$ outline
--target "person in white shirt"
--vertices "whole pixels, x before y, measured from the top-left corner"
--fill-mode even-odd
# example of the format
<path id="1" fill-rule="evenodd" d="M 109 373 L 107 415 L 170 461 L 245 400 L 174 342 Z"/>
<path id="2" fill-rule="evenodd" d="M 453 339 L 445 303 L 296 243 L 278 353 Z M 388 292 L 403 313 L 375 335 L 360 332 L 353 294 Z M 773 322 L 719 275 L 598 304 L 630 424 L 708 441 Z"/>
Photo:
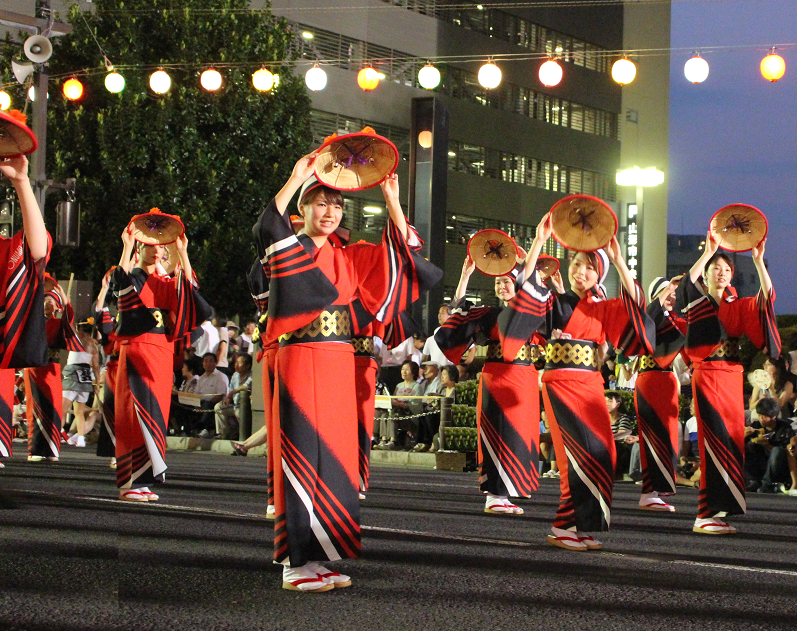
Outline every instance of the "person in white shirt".
<path id="1" fill-rule="evenodd" d="M 428 337 L 424 345 L 422 352 L 425 360 L 429 360 L 436 363 L 440 367 L 453 364 L 453 362 L 449 361 L 440 349 L 433 336 L 445 322 L 450 314 L 450 309 L 448 304 L 443 304 L 438 311 L 438 321 L 440 326 L 437 327 L 432 335 Z"/>
<path id="2" fill-rule="evenodd" d="M 235 359 L 235 371 L 230 382 L 230 389 L 221 401 L 215 405 L 216 423 L 216 434 L 223 439 L 228 438 L 228 434 L 234 430 L 237 438 L 237 429 L 239 425 L 239 416 L 242 405 L 249 405 L 249 395 L 251 391 L 252 379 L 251 373 L 252 365 L 252 355 L 242 354 Z"/>
<path id="3" fill-rule="evenodd" d="M 199 357 L 204 357 L 207 353 L 215 351 L 219 344 L 220 340 L 218 331 L 213 325 L 210 318 L 202 323 L 201 327 L 202 331 L 202 335 L 198 338 L 194 344 L 195 350 L 195 355 Z"/>
<path id="4" fill-rule="evenodd" d="M 203 367 L 205 371 L 200 377 L 195 390 L 195 394 L 206 395 L 202 397 L 201 407 L 211 411 L 202 415 L 194 430 L 195 434 L 199 429 L 198 436 L 202 438 L 208 438 L 212 436 L 210 428 L 215 429 L 215 415 L 213 411 L 215 404 L 222 400 L 229 390 L 229 381 L 226 375 L 216 369 L 217 359 L 214 353 L 209 352 L 203 355 Z"/>

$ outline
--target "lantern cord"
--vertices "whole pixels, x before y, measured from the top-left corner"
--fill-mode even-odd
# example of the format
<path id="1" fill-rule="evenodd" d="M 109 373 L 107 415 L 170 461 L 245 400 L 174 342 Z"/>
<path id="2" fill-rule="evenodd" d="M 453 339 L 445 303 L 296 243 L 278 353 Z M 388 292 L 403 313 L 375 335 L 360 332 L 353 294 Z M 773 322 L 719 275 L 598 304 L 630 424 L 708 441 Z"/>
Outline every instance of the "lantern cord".
<path id="1" fill-rule="evenodd" d="M 95 42 L 101 54 L 102 54 L 106 69 L 107 70 L 113 67 L 108 58 L 106 53 L 100 44 L 96 36 L 87 21 L 85 17 L 85 12 L 81 11 L 80 13 L 81 17 L 85 24 L 88 30 Z"/>

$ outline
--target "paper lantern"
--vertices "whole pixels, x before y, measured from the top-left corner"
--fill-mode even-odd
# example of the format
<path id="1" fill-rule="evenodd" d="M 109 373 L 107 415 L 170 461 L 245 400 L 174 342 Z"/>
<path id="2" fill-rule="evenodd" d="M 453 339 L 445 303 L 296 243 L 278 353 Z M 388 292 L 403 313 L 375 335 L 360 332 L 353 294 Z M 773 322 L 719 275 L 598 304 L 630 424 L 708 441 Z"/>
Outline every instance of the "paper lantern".
<path id="1" fill-rule="evenodd" d="M 478 74 L 478 82 L 485 88 L 490 89 L 494 89 L 500 84 L 502 77 L 502 73 L 499 67 L 492 62 L 488 62 L 480 67 Z"/>
<path id="2" fill-rule="evenodd" d="M 107 90 L 112 93 L 120 93 L 125 87 L 126 83 L 124 77 L 118 73 L 114 72 L 110 72 L 106 77 L 104 82 Z"/>
<path id="3" fill-rule="evenodd" d="M 634 80 L 636 73 L 636 66 L 632 61 L 626 58 L 622 58 L 614 63 L 611 71 L 612 77 L 619 85 L 626 85 L 630 83 Z"/>
<path id="4" fill-rule="evenodd" d="M 764 78 L 771 82 L 777 82 L 785 73 L 785 61 L 781 56 L 775 53 L 774 50 L 762 60 L 760 66 L 761 73 Z"/>
<path id="5" fill-rule="evenodd" d="M 687 80 L 695 84 L 703 83 L 709 75 L 709 64 L 698 54 L 697 54 L 686 62 L 684 68 L 684 74 Z"/>
<path id="6" fill-rule="evenodd" d="M 548 60 L 540 66 L 539 73 L 539 78 L 542 84 L 549 88 L 557 85 L 561 82 L 563 75 L 563 71 L 559 63 L 553 60 Z"/>
<path id="7" fill-rule="evenodd" d="M 271 72 L 264 68 L 262 68 L 253 73 L 252 78 L 253 86 L 260 91 L 270 91 L 274 85 L 274 76 Z"/>
<path id="8" fill-rule="evenodd" d="M 358 86 L 365 91 L 370 91 L 376 88 L 379 83 L 379 73 L 373 68 L 369 66 L 359 71 L 357 78 Z"/>
<path id="9" fill-rule="evenodd" d="M 427 149 L 432 146 L 433 139 L 433 135 L 431 131 L 426 130 L 420 132 L 418 136 L 418 142 L 421 147 Z"/>
<path id="10" fill-rule="evenodd" d="M 222 77 L 220 73 L 214 69 L 208 69 L 203 72 L 200 77 L 200 83 L 203 88 L 208 91 L 216 91 L 222 86 Z"/>
<path id="11" fill-rule="evenodd" d="M 0 110 L 9 110 L 11 103 L 11 98 L 8 93 L 4 91 L 0 91 Z"/>
<path id="12" fill-rule="evenodd" d="M 81 98 L 84 90 L 83 85 L 80 81 L 74 78 L 71 78 L 64 83 L 63 88 L 63 93 L 66 98 L 73 101 L 77 100 Z"/>
<path id="13" fill-rule="evenodd" d="M 439 71 L 432 64 L 428 64 L 419 70 L 418 77 L 419 84 L 424 88 L 430 90 L 435 88 L 440 84 L 441 76 Z"/>
<path id="14" fill-rule="evenodd" d="M 305 73 L 305 82 L 308 88 L 313 91 L 319 91 L 324 89 L 327 84 L 327 73 L 316 64 Z"/>
<path id="15" fill-rule="evenodd" d="M 151 74 L 149 82 L 150 88 L 157 94 L 164 94 L 169 91 L 171 84 L 171 78 L 164 70 L 159 70 Z"/>

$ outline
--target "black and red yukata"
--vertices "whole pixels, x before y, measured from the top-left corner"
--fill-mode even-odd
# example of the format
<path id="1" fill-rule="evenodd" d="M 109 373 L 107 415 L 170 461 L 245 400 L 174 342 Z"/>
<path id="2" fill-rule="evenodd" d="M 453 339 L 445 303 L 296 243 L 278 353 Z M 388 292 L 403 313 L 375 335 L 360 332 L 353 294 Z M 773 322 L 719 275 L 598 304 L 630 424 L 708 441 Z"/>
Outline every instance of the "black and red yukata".
<path id="1" fill-rule="evenodd" d="M 656 348 L 654 354 L 641 356 L 639 372 L 635 386 L 634 399 L 639 431 L 639 444 L 642 475 L 642 494 L 672 495 L 676 493 L 676 480 L 675 465 L 679 418 L 679 401 L 680 385 L 671 368 L 673 362 L 685 343 L 686 322 L 672 311 L 665 311 L 659 300 L 652 297 L 646 311 L 656 325 Z"/>
<path id="2" fill-rule="evenodd" d="M 44 334 L 45 320 L 43 310 L 43 271 L 48 258 L 37 261 L 33 260 L 24 238 L 24 233 L 20 231 L 9 238 L 0 238 L 0 260 L 4 261 L 0 274 L 0 342 L 0 457 L 10 457 L 12 453 L 13 427 L 12 428 L 15 382 L 15 369 L 33 366 L 44 366 L 48 361 L 48 351 Z M 50 244 L 48 234 L 48 254 Z"/>
<path id="3" fill-rule="evenodd" d="M 678 286 L 678 305 L 684 305 L 683 312 L 687 324 L 686 353 L 693 363 L 692 385 L 697 419 L 701 474 L 699 490 L 698 519 L 707 519 L 723 512 L 727 515 L 746 513 L 744 458 L 745 403 L 743 396 L 743 367 L 740 361 L 739 338 L 744 334 L 758 348 L 763 350 L 773 360 L 780 356 L 781 344 L 773 307 L 775 293 L 773 288 L 768 299 L 760 292 L 755 298 L 738 298 L 732 288 L 728 288 L 719 304 L 705 292 L 699 283 L 693 283 L 687 274 Z"/>
<path id="4" fill-rule="evenodd" d="M 115 403 L 114 392 L 116 384 L 118 364 L 120 349 L 114 333 L 114 323 L 109 311 L 107 304 L 113 291 L 109 289 L 106 299 L 106 304 L 101 311 L 95 311 L 95 320 L 98 324 L 103 350 L 107 358 L 104 377 L 102 408 L 102 422 L 99 432 L 96 455 L 100 457 L 115 458 L 116 433 L 115 426 Z"/>
<path id="5" fill-rule="evenodd" d="M 552 293 L 533 276 L 529 280 L 520 279 L 517 295 L 499 317 L 499 329 L 503 336 L 503 352 L 505 356 L 515 356 L 533 333 L 539 329 L 549 338 L 546 347 L 546 368 L 542 378 L 544 407 L 550 427 L 560 473 L 560 502 L 553 527 L 584 532 L 609 530 L 611 519 L 612 490 L 615 472 L 616 450 L 604 393 L 603 380 L 598 363 L 598 349 L 608 340 L 621 352 L 629 356 L 652 352 L 653 325 L 644 310 L 645 302 L 642 289 L 636 286 L 637 296 L 632 298 L 623 287 L 621 298 L 608 299 L 594 291 L 582 298 L 570 291 L 564 294 Z"/>
<path id="6" fill-rule="evenodd" d="M 323 561 L 360 556 L 358 481 L 359 470 L 357 412 L 352 335 L 362 330 L 371 317 L 388 323 L 420 296 L 419 270 L 404 237 L 389 220 L 380 246 L 356 244 L 341 248 L 329 240 L 319 249 L 307 235 L 295 235 L 288 216 L 281 215 L 273 199 L 253 228 L 259 256 L 270 281 L 266 340 L 280 340 L 276 356 L 270 441 L 273 445 L 275 521 L 274 561 L 297 568 L 311 561 Z M 442 272 L 434 268 L 436 283 Z"/>
<path id="7" fill-rule="evenodd" d="M 56 302 L 61 313 L 61 318 L 51 317 L 46 320 L 44 329 L 49 350 L 49 361 L 45 366 L 25 369 L 26 408 L 26 418 L 28 426 L 28 450 L 29 458 L 58 460 L 60 452 L 62 422 L 61 413 L 63 402 L 62 378 L 60 360 L 60 350 L 64 349 L 71 352 L 82 352 L 84 349 L 74 328 L 74 311 L 69 303 L 62 304 L 59 293 L 52 291 L 45 294 Z"/>
<path id="8" fill-rule="evenodd" d="M 503 355 L 498 328 L 499 314 L 508 307 L 476 307 L 464 298 L 453 310 L 446 321 L 435 334 L 435 341 L 449 360 L 456 363 L 473 343 L 487 347 L 487 356 L 481 375 L 477 405 L 478 451 L 480 466 L 480 491 L 494 496 L 529 497 L 539 486 L 539 375 L 533 364 L 538 354 L 538 342 L 543 340 L 534 333 L 523 343 L 510 361 Z"/>
<path id="9" fill-rule="evenodd" d="M 166 444 L 165 437 L 169 414 L 173 381 L 174 343 L 187 335 L 211 314 L 211 309 L 182 272 L 175 279 L 149 273 L 137 267 L 128 274 L 119 266 L 114 270 L 112 278 L 118 303 L 118 320 L 115 332 L 120 348 L 114 396 L 117 470 L 117 486 L 121 489 L 137 489 L 164 481 Z"/>

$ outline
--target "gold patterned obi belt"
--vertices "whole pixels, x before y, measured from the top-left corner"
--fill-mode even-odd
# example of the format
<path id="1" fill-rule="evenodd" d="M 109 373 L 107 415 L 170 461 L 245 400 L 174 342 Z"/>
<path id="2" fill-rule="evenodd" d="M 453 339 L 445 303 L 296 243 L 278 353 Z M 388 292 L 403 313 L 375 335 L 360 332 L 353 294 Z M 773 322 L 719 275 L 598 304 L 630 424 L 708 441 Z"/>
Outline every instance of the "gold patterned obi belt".
<path id="1" fill-rule="evenodd" d="M 508 363 L 515 365 L 530 366 L 540 355 L 538 346 L 527 343 L 522 346 L 516 356 L 511 362 L 507 362 L 504 357 L 501 345 L 499 341 L 492 340 L 488 342 L 485 362 Z"/>
<path id="2" fill-rule="evenodd" d="M 709 355 L 704 361 L 715 361 L 736 362 L 740 362 L 740 347 L 738 338 L 729 338 L 720 346 Z"/>
<path id="3" fill-rule="evenodd" d="M 657 371 L 660 372 L 670 372 L 670 370 L 668 369 L 661 368 L 652 355 L 646 355 L 640 357 L 639 368 L 638 373 Z"/>
<path id="4" fill-rule="evenodd" d="M 279 347 L 301 343 L 340 342 L 350 342 L 352 326 L 348 305 L 332 305 L 338 308 L 331 311 L 324 311 L 308 324 L 295 331 L 281 335 L 279 339 Z"/>
<path id="5" fill-rule="evenodd" d="M 355 356 L 370 357 L 375 358 L 375 350 L 373 337 L 369 336 L 354 336 L 350 339 L 355 351 Z"/>
<path id="6" fill-rule="evenodd" d="M 597 343 L 587 340 L 560 340 L 549 341 L 546 346 L 546 370 L 565 369 L 577 369 L 591 371 L 598 371 Z"/>

